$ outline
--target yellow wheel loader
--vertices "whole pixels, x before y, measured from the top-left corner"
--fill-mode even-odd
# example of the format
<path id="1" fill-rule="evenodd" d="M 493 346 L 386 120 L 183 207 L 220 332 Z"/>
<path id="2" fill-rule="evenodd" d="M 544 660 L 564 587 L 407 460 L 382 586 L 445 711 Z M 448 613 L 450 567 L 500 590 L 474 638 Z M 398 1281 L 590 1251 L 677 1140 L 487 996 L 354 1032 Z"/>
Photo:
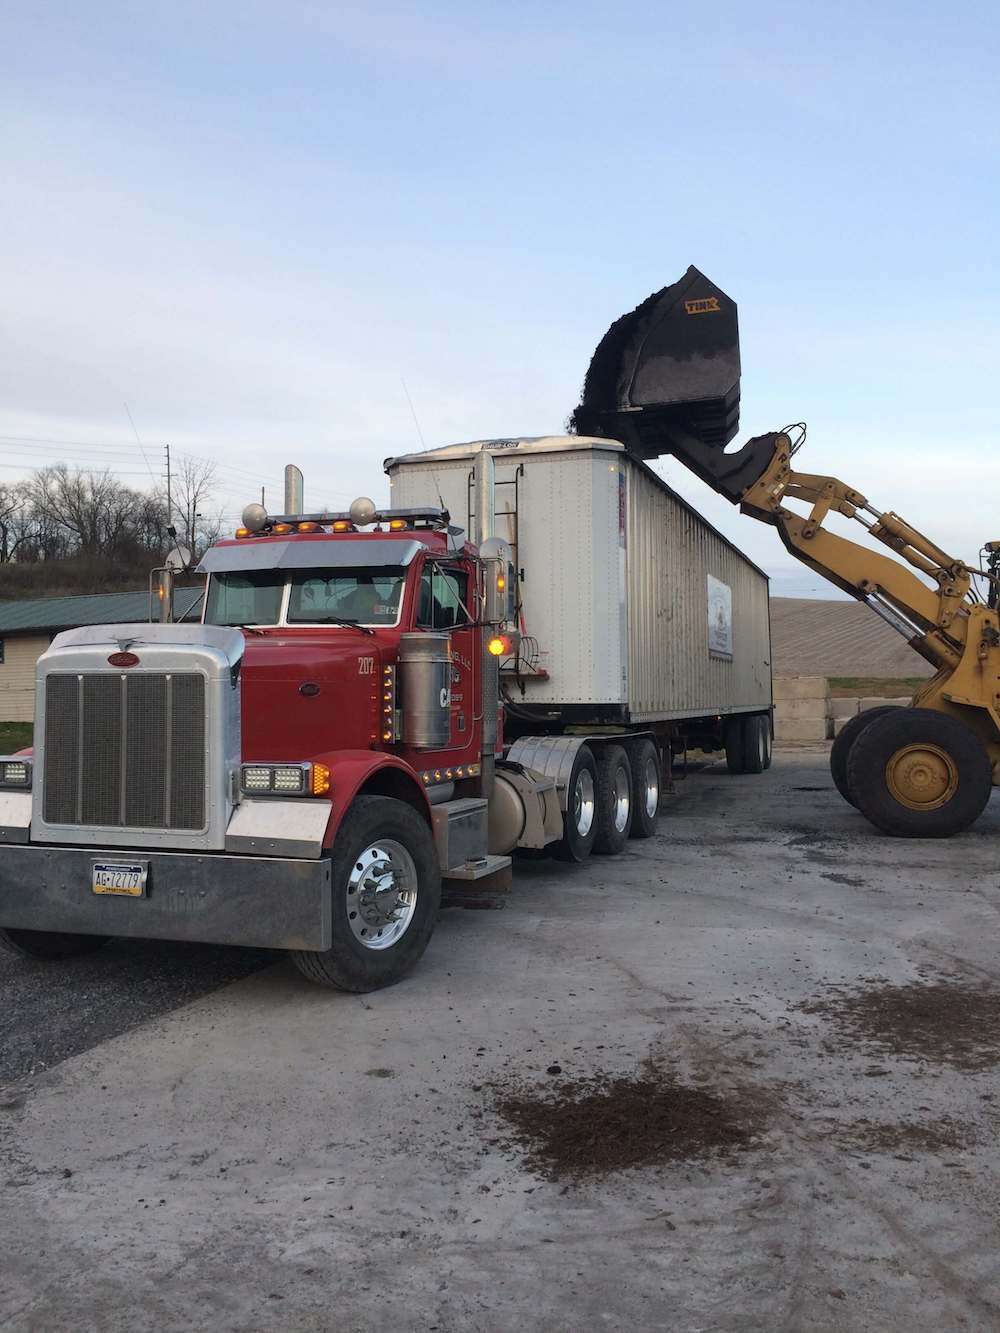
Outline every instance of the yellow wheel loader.
<path id="1" fill-rule="evenodd" d="M 951 556 L 894 512 L 877 510 L 862 493 L 834 477 L 798 471 L 792 464 L 806 437 L 802 423 L 756 437 L 729 453 L 725 450 L 738 429 L 740 371 L 737 305 L 693 266 L 680 281 L 661 290 L 613 324 L 595 351 L 572 423 L 580 434 L 613 436 L 642 459 L 671 454 L 748 515 L 776 527 L 785 547 L 804 563 L 877 613 L 937 670 L 916 693 L 909 708 L 875 708 L 852 719 L 834 742 L 830 763 L 836 788 L 878 828 L 897 837 L 944 837 L 968 828 L 981 814 L 1000 775 L 1000 542 L 986 543 L 977 566 Z M 832 512 L 858 522 L 892 557 L 834 533 L 824 524 Z M 804 501 L 808 513 L 788 508 L 788 501 Z"/>

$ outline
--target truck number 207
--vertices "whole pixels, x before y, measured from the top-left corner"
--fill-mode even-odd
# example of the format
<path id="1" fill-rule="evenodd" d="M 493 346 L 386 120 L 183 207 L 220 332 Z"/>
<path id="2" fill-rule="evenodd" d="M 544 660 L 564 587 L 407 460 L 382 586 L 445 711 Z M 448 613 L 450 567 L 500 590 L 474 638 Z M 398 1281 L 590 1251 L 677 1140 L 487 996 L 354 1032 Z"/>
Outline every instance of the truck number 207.
<path id="1" fill-rule="evenodd" d="M 374 673 L 374 656 L 364 656 L 358 658 L 358 675 L 368 675 Z"/>

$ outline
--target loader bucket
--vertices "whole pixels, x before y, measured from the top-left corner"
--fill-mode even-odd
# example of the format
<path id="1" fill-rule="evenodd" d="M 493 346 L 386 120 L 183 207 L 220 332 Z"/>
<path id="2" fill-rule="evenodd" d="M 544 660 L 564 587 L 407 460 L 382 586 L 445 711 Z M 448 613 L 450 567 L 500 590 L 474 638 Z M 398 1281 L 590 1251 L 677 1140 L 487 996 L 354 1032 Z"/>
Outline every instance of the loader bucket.
<path id="1" fill-rule="evenodd" d="M 678 282 L 657 292 L 613 324 L 597 347 L 586 376 L 582 400 L 570 422 L 578 433 L 616 438 L 641 459 L 682 452 L 686 443 L 721 452 L 736 433 L 739 421 L 740 363 L 736 304 L 692 265 Z"/>

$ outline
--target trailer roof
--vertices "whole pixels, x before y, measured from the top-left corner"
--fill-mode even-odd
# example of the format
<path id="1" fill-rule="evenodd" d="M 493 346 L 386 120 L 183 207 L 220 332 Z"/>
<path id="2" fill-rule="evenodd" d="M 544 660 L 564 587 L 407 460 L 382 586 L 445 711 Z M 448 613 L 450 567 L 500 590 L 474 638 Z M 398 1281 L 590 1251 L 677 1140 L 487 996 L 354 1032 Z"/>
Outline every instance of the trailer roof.
<path id="1" fill-rule="evenodd" d="M 395 465 L 422 462 L 445 461 L 473 457 L 480 452 L 502 453 L 506 451 L 515 451 L 520 454 L 531 453 L 573 452 L 601 450 L 619 453 L 624 452 L 624 444 L 609 438 L 578 435 L 560 435 L 556 436 L 522 437 L 504 437 L 452 444 L 433 449 L 384 459 L 385 472 Z"/>
<path id="2" fill-rule="evenodd" d="M 386 473 L 396 466 L 470 459 L 485 451 L 502 456 L 546 453 L 604 451 L 622 455 L 634 466 L 642 471 L 656 485 L 712 532 L 768 582 L 770 577 L 735 543 L 720 531 L 649 466 L 629 451 L 622 442 L 610 438 L 578 435 L 533 437 L 506 437 L 454 444 L 385 459 L 383 465 Z"/>

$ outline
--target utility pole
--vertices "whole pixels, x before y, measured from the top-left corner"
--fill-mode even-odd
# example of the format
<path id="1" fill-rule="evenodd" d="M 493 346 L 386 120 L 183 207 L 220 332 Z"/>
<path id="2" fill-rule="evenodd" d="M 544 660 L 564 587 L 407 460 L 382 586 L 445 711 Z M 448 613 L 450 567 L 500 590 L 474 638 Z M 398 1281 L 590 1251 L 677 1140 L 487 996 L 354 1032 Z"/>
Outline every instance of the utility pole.
<path id="1" fill-rule="evenodd" d="M 170 445 L 164 445 L 166 460 L 167 514 L 167 521 L 168 531 L 172 524 L 172 479 L 171 468 Z"/>

